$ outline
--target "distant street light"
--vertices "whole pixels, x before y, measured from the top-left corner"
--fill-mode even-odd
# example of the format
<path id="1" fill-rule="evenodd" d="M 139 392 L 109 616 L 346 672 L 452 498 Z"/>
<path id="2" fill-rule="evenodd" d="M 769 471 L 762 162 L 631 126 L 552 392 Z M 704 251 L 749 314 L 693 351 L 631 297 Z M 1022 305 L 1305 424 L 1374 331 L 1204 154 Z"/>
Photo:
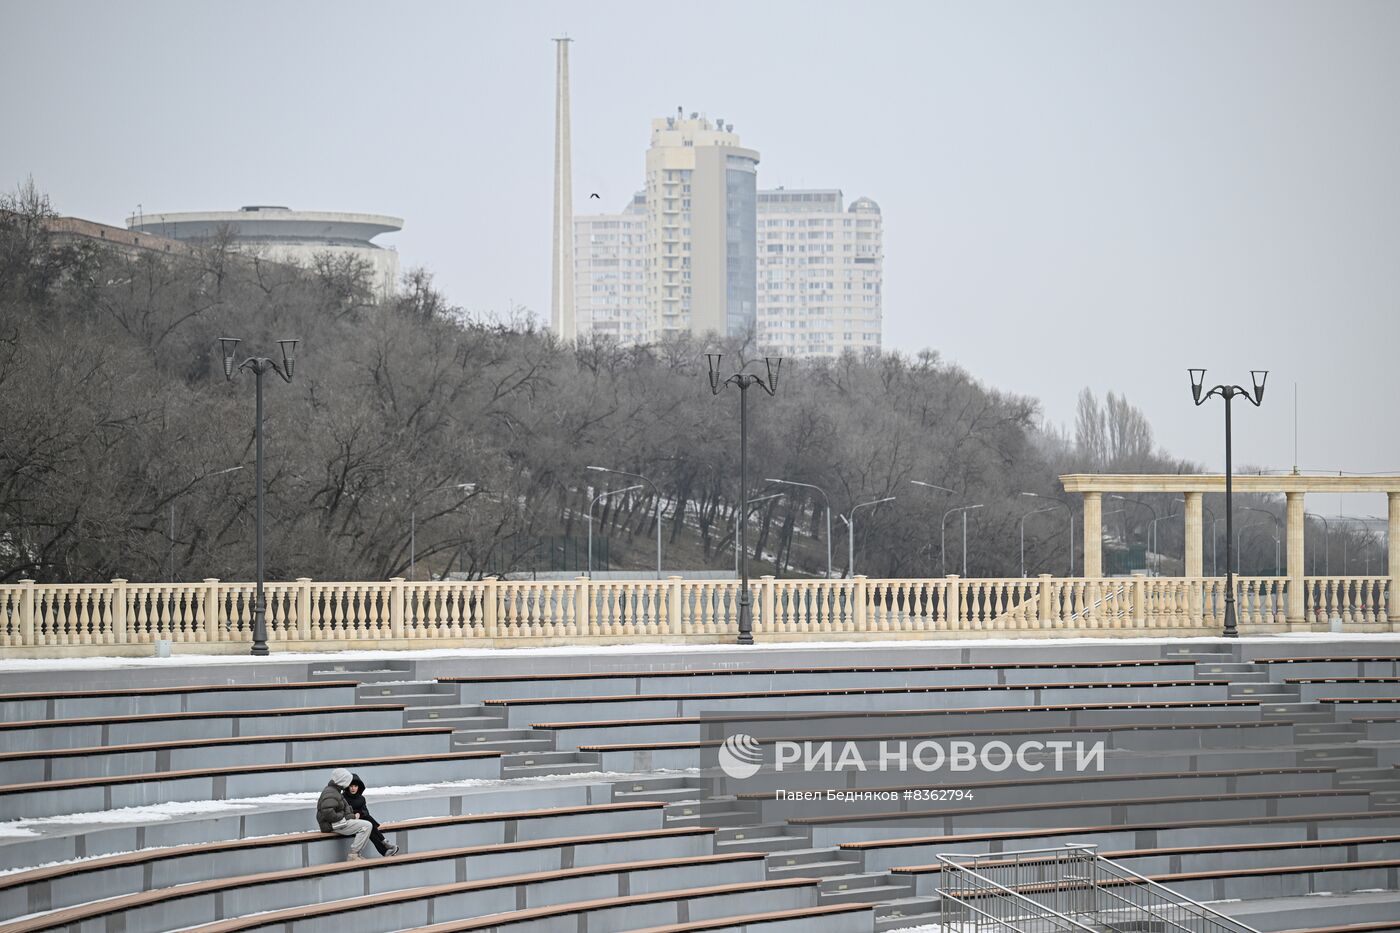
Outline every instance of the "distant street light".
<path id="1" fill-rule="evenodd" d="M 1031 492 L 1022 492 L 1020 496 L 1036 498 L 1053 503 L 1055 507 L 1062 507 L 1066 509 L 1068 522 L 1069 542 L 1069 577 L 1074 577 L 1074 554 L 1075 548 L 1074 525 L 1074 514 L 1072 508 L 1066 503 L 1057 498 Z"/>
<path id="2" fill-rule="evenodd" d="M 416 505 L 411 509 L 410 518 L 410 564 L 408 580 L 416 580 Z M 448 484 L 431 489 L 422 494 L 424 498 L 435 493 L 449 489 L 474 490 L 476 483 L 466 483 Z M 449 572 L 451 562 L 449 557 Z"/>
<path id="3" fill-rule="evenodd" d="M 747 504 L 751 513 L 752 507 L 760 503 L 771 500 L 781 498 L 784 493 L 776 493 L 748 500 Z M 737 578 L 740 572 L 739 561 L 738 536 L 736 531 L 735 542 L 735 573 Z M 744 518 L 747 519 L 747 513 Z"/>
<path id="4" fill-rule="evenodd" d="M 1328 521 L 1324 516 L 1313 513 L 1305 513 L 1305 518 L 1310 517 L 1315 518 L 1322 522 L 1324 526 L 1324 576 L 1330 576 L 1330 525 Z M 1315 576 L 1316 565 L 1315 567 L 1316 559 L 1314 553 L 1313 562 L 1313 568 Z"/>
<path id="5" fill-rule="evenodd" d="M 593 575 L 593 507 L 599 502 L 611 496 L 643 488 L 644 484 L 635 484 L 616 490 L 606 490 L 595 497 L 590 501 L 587 518 L 587 542 L 588 551 L 587 556 L 588 560 L 587 567 L 589 580 Z"/>
<path id="6" fill-rule="evenodd" d="M 635 473 L 598 466 L 587 466 L 586 470 L 618 475 L 641 480 L 651 487 L 656 503 L 655 510 L 656 532 L 656 579 L 660 580 L 662 576 L 662 499 L 658 488 L 655 483 L 645 476 Z"/>
<path id="7" fill-rule="evenodd" d="M 932 490 L 946 493 L 952 495 L 957 495 L 956 491 L 943 486 L 918 480 L 910 480 L 911 484 Z M 932 550 L 931 534 L 928 546 L 930 553 Z"/>
<path id="8" fill-rule="evenodd" d="M 960 512 L 962 513 L 962 564 L 963 576 L 967 577 L 967 511 L 983 508 L 985 504 L 973 504 L 950 509 L 945 512 L 940 523 L 940 552 L 943 574 L 946 578 L 946 520 L 949 515 Z"/>
<path id="9" fill-rule="evenodd" d="M 250 653 L 254 656 L 266 656 L 269 652 L 267 643 L 263 540 L 264 512 L 263 375 L 270 371 L 275 372 L 288 384 L 293 378 L 296 348 L 299 341 L 295 339 L 282 339 L 277 341 L 281 352 L 281 364 L 268 357 L 250 357 L 236 364 L 236 355 L 240 338 L 220 337 L 223 371 L 227 381 L 231 381 L 235 374 L 248 370 L 255 375 L 255 542 L 256 590 L 253 611 L 253 642 Z"/>
<path id="10" fill-rule="evenodd" d="M 825 508 L 826 542 L 827 566 L 826 579 L 832 578 L 832 546 L 831 523 L 831 509 L 826 492 L 820 487 L 814 484 L 775 478 L 767 478 L 763 481 L 769 483 L 796 486 L 815 490 L 822 496 Z"/>
<path id="11" fill-rule="evenodd" d="M 707 354 L 709 384 L 714 395 L 729 385 L 735 385 L 740 391 L 740 516 L 747 516 L 747 390 L 756 385 L 772 397 L 775 393 L 782 361 L 780 357 L 765 357 L 766 377 L 738 372 L 723 380 L 720 369 L 722 354 Z M 737 643 L 743 645 L 753 644 L 752 627 L 752 595 L 749 584 L 747 556 L 741 558 L 741 587 L 739 597 L 739 611 Z M 743 536 L 745 522 L 740 521 L 736 545 L 741 552 L 745 552 Z"/>
<path id="12" fill-rule="evenodd" d="M 1056 510 L 1054 506 L 1049 506 L 1033 510 L 1022 515 L 1020 519 L 1020 558 L 1021 574 L 1024 579 L 1027 576 L 1025 562 L 1025 542 L 1024 537 L 1025 519 L 1033 515 Z"/>
<path id="13" fill-rule="evenodd" d="M 1225 462 L 1226 504 L 1225 513 L 1227 551 L 1225 560 L 1227 576 L 1224 611 L 1224 637 L 1238 638 L 1232 564 L 1230 550 L 1231 544 L 1233 515 L 1232 449 L 1231 404 L 1234 398 L 1242 397 L 1258 408 L 1262 403 L 1268 371 L 1251 371 L 1253 387 L 1252 392 L 1237 385 L 1218 385 L 1208 391 L 1204 391 L 1205 369 L 1190 369 L 1193 399 L 1197 408 L 1214 395 L 1220 397 L 1225 402 Z"/>
<path id="14" fill-rule="evenodd" d="M 1267 510 L 1242 505 L 1241 510 L 1254 512 L 1265 515 L 1273 521 L 1275 526 L 1274 540 L 1276 545 L 1275 552 L 1275 576 L 1280 575 L 1281 569 L 1280 543 L 1282 534 L 1282 528 L 1278 516 Z M 1236 554 L 1236 572 L 1239 573 L 1239 554 Z M 1236 546 L 1239 551 L 1239 535 L 1237 534 Z"/>
<path id="15" fill-rule="evenodd" d="M 196 484 L 210 478 L 223 475 L 243 469 L 242 464 L 195 477 L 185 488 L 173 496 L 169 505 L 169 524 L 168 541 L 167 582 L 174 582 L 174 573 L 175 551 L 176 500 Z"/>
<path id="16" fill-rule="evenodd" d="M 848 575 L 853 578 L 855 574 L 855 554 L 854 547 L 856 530 L 854 520 L 856 511 L 862 508 L 872 507 L 887 502 L 894 501 L 896 497 L 890 496 L 854 505 L 850 510 L 850 515 L 840 515 L 841 520 L 848 526 Z"/>

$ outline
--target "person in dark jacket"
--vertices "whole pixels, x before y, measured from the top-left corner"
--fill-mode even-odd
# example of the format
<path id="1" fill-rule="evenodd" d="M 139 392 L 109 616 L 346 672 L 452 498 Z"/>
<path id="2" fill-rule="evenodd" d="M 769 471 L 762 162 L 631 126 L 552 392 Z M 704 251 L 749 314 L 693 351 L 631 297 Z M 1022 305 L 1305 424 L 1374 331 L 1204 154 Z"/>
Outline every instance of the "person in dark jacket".
<path id="1" fill-rule="evenodd" d="M 372 827 L 369 839 L 381 856 L 392 856 L 398 854 L 399 846 L 387 842 L 378 822 L 370 813 L 364 797 L 365 785 L 359 774 L 352 774 L 349 785 L 345 788 L 343 796 L 355 819 L 367 821 Z"/>
<path id="2" fill-rule="evenodd" d="M 331 773 L 330 781 L 321 793 L 317 801 L 316 816 L 318 827 L 324 832 L 332 832 L 345 836 L 354 836 L 347 861 L 355 861 L 363 858 L 362 851 L 374 827 L 367 820 L 356 818 L 354 812 L 343 795 L 344 790 L 351 785 L 353 775 L 348 769 L 338 768 Z"/>

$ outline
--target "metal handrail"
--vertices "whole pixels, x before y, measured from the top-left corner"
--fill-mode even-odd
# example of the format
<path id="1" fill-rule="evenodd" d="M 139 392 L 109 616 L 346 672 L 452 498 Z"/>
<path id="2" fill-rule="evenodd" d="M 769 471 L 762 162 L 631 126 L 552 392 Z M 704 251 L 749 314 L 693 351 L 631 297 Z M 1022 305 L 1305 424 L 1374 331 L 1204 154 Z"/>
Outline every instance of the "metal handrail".
<path id="1" fill-rule="evenodd" d="M 1061 857 L 1073 857 L 1059 870 L 1060 878 L 1025 886 L 1028 890 L 1044 886 L 1056 893 L 1063 891 L 1065 881 L 1105 897 L 1116 906 L 1104 910 L 1095 896 L 1091 907 L 1077 912 L 1091 917 L 1101 926 L 1114 927 L 1101 914 L 1128 911 L 1148 916 L 1166 928 L 1184 933 L 1199 933 L 1201 927 L 1191 921 L 1202 921 L 1205 928 L 1235 933 L 1257 933 L 1255 929 L 1098 853 L 1096 844 L 1073 843 L 1061 846 L 994 853 L 944 853 L 936 856 L 952 878 L 960 876 L 970 881 L 969 894 L 996 897 L 1021 907 L 1029 918 L 1045 921 L 1073 930 L 1094 930 L 1080 921 L 995 880 L 989 874 L 996 869 L 1048 866 L 1059 868 Z M 978 916 L 975 925 L 1015 931 L 1020 929 L 1015 923 L 980 909 L 948 891 L 948 885 L 943 885 L 944 893 Z M 1119 887 L 1144 892 L 1138 900 L 1119 892 Z"/>
<path id="2" fill-rule="evenodd" d="M 1165 898 L 1181 904 L 1188 905 L 1210 915 L 1218 921 L 1228 926 L 1247 933 L 1259 933 L 1255 929 L 1174 890 L 1094 852 L 1094 856 L 1097 862 L 1108 867 L 1109 871 L 1115 871 L 1128 876 L 1146 885 Z M 1092 844 L 1089 848 L 1095 848 Z"/>
<path id="3" fill-rule="evenodd" d="M 978 858 L 985 857 L 986 853 L 975 855 L 961 853 L 937 854 L 938 860 L 956 873 L 961 872 L 971 876 L 978 883 L 987 887 L 994 888 L 1004 897 L 1026 908 L 1033 917 L 1038 915 L 1043 919 L 1053 918 L 1062 921 L 1069 929 L 1093 932 L 1092 928 L 1074 919 L 1004 886 L 964 865 L 958 863 L 953 859 L 962 858 Z M 1012 929 L 1017 929 L 1011 924 L 960 900 L 963 906 L 990 918 L 994 922 Z M 1006 855 L 1036 854 L 1043 852 L 1058 852 L 1062 849 L 1041 849 L 999 854 Z"/>

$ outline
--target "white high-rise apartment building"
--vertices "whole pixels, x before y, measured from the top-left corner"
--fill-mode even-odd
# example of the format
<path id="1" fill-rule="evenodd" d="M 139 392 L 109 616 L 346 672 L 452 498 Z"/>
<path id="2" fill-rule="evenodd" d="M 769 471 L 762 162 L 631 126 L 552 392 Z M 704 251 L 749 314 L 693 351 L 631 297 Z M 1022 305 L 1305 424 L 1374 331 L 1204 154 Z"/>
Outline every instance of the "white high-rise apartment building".
<path id="1" fill-rule="evenodd" d="M 784 356 L 838 356 L 845 351 L 877 350 L 881 347 L 882 309 L 881 296 L 883 263 L 881 214 L 876 202 L 861 197 L 844 209 L 841 190 L 786 190 L 781 188 L 758 192 L 757 225 L 758 267 L 758 342 L 763 349 Z"/>
<path id="2" fill-rule="evenodd" d="M 654 341 L 679 332 L 743 335 L 754 332 L 762 349 L 786 356 L 838 356 L 845 351 L 881 348 L 882 229 L 879 207 L 863 197 L 844 207 L 841 190 L 756 190 L 757 152 L 741 148 L 732 127 L 692 114 L 689 120 L 679 115 L 652 122 L 652 143 L 646 158 L 646 185 L 621 213 L 576 216 L 574 222 L 573 255 L 577 332 L 607 334 L 625 344 Z"/>
<path id="3" fill-rule="evenodd" d="M 577 216 L 574 220 L 574 293 L 576 325 L 580 336 L 595 333 L 609 335 L 625 345 L 645 341 L 646 315 L 646 277 L 644 272 L 647 219 L 645 195 L 639 192 L 621 213 Z"/>

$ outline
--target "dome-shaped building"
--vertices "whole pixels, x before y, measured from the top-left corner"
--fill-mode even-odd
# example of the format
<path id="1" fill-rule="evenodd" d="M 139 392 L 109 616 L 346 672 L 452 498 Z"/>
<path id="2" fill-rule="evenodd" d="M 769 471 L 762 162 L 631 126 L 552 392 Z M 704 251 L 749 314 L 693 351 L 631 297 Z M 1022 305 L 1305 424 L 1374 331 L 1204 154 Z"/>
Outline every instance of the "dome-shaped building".
<path id="1" fill-rule="evenodd" d="M 197 241 L 211 239 L 227 230 L 233 244 L 239 251 L 256 251 L 270 260 L 308 265 L 320 254 L 349 255 L 366 260 L 372 271 L 376 293 L 385 297 L 393 293 L 398 277 L 398 255 L 395 249 L 382 247 L 372 242 L 374 237 L 402 229 L 404 220 L 391 216 L 361 213 L 296 211 L 284 206 L 253 205 L 230 211 L 144 214 L 127 218 L 128 229 L 177 240 Z"/>

